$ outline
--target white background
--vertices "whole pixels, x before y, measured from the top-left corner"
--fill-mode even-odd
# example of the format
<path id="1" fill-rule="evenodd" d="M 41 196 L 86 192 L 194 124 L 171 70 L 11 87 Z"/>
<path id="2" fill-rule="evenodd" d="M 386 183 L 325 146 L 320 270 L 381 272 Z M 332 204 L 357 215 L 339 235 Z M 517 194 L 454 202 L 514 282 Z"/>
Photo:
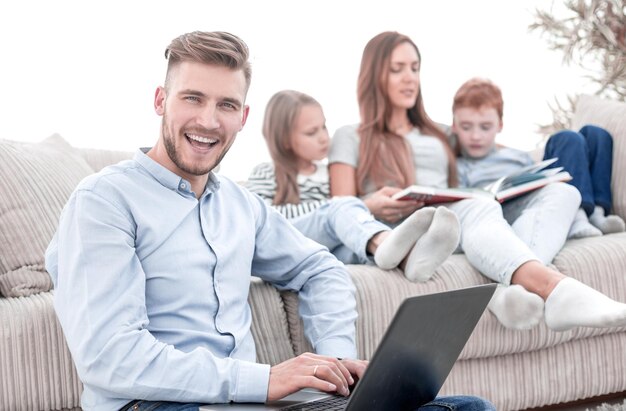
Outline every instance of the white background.
<path id="1" fill-rule="evenodd" d="M 421 82 L 427 112 L 435 121 L 449 123 L 452 97 L 459 86 L 472 75 L 490 78 L 502 87 L 505 101 L 504 129 L 498 141 L 522 149 L 532 149 L 541 138 L 536 125 L 552 122 L 549 105 L 569 94 L 587 92 L 591 87 L 578 68 L 563 66 L 560 52 L 551 51 L 539 32 L 528 32 L 535 7 L 563 14 L 562 2 L 547 0 L 502 1 L 498 0 L 398 0 L 238 1 L 186 0 L 32 1 L 5 1 L 0 7 L 1 92 L 0 97 L 0 138 L 23 141 L 39 141 L 56 131 L 74 146 L 134 151 L 139 146 L 151 146 L 158 137 L 160 119 L 153 111 L 154 89 L 162 83 L 165 70 L 164 49 L 175 36 L 194 30 L 225 30 L 241 36 L 250 46 L 253 76 L 247 102 L 251 107 L 249 120 L 222 164 L 222 173 L 237 180 L 245 179 L 254 165 L 269 158 L 260 130 L 265 104 L 275 91 L 290 88 L 309 93 L 323 105 L 331 135 L 341 125 L 358 122 L 356 83 L 362 50 L 368 40 L 381 31 L 394 30 L 410 36 L 419 47 L 422 57 Z"/>

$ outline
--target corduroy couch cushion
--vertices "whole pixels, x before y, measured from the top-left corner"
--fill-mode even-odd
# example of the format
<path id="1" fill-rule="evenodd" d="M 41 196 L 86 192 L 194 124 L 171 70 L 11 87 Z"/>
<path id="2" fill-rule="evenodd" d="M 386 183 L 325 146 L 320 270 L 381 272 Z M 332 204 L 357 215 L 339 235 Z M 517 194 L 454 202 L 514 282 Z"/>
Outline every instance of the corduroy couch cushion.
<path id="1" fill-rule="evenodd" d="M 44 253 L 56 229 L 60 213 L 71 193 L 80 180 L 94 171 L 81 156 L 64 140 L 58 135 L 54 135 L 39 143 L 23 143 L 0 139 L 0 210 L 0 294 L 6 297 L 15 297 L 26 296 L 50 290 L 52 286 L 51 280 L 44 267 Z"/>
<path id="2" fill-rule="evenodd" d="M 57 410 L 73 408 L 79 405 L 82 384 L 79 379 L 53 308 L 53 290 L 31 295 L 27 297 L 7 298 L 0 298 L 0 410 L 14 411 L 39 410 Z"/>

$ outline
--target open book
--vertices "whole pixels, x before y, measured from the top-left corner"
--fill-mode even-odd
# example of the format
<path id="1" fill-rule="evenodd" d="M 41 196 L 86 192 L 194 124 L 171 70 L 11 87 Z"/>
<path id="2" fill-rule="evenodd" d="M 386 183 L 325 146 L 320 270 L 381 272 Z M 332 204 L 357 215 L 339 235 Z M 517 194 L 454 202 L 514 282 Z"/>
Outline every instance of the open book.
<path id="1" fill-rule="evenodd" d="M 423 201 L 427 204 L 431 204 L 458 201 L 464 199 L 481 197 L 494 198 L 501 203 L 542 187 L 552 182 L 565 182 L 572 179 L 571 175 L 561 167 L 545 169 L 558 158 L 552 158 L 520 169 L 514 173 L 505 176 L 482 188 L 438 188 L 415 185 L 408 187 L 392 196 L 393 199 Z"/>

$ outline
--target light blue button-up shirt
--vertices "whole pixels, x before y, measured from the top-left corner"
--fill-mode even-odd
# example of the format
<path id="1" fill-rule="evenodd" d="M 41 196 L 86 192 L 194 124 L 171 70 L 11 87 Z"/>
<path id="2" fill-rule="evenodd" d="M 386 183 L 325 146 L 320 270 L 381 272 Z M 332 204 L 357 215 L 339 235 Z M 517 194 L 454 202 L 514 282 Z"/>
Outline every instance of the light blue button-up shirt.
<path id="1" fill-rule="evenodd" d="M 269 378 L 269 365 L 255 363 L 256 353 L 250 329 L 251 313 L 247 300 L 251 273 L 283 289 L 298 290 L 306 334 L 319 354 L 356 358 L 354 322 L 356 318 L 354 288 L 344 267 L 323 247 L 303 236 L 259 198 L 225 177 L 211 174 L 204 193 L 197 200 L 189 183 L 138 151 L 133 159 L 107 168 L 81 182 L 64 208 L 57 231 L 46 253 L 46 267 L 55 285 L 54 305 L 84 388 L 81 400 L 84 410 L 117 410 L 132 399 L 142 399 L 208 403 L 215 402 L 262 402 L 266 400 Z"/>

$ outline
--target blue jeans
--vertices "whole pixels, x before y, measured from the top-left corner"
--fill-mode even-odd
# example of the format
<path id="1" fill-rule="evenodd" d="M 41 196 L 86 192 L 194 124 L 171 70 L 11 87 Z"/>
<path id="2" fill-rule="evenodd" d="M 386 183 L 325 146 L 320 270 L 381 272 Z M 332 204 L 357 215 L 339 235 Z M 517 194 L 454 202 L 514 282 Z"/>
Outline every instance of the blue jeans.
<path id="1" fill-rule="evenodd" d="M 290 220 L 293 225 L 305 236 L 325 246 L 341 261 L 346 264 L 366 264 L 372 262 L 371 256 L 368 256 L 366 249 L 368 241 L 377 233 L 391 229 L 375 219 L 363 201 L 355 197 L 337 197 L 312 212 Z"/>
<path id="2" fill-rule="evenodd" d="M 581 205 L 587 215 L 591 215 L 596 205 L 601 206 L 608 216 L 612 203 L 610 183 L 611 179 L 613 142 L 612 136 L 605 130 L 596 126 L 589 125 L 581 128 L 579 132 L 564 130 L 556 133 L 550 137 L 545 148 L 544 159 L 558 157 L 558 161 L 552 164 L 551 168 L 561 166 L 574 177 L 570 183 L 578 189 L 582 197 Z"/>
<path id="3" fill-rule="evenodd" d="M 488 401 L 478 397 L 468 396 L 444 396 L 436 398 L 431 402 L 419 408 L 418 410 L 431 411 L 495 411 L 495 407 Z M 138 400 L 132 402 L 124 407 L 125 410 L 140 411 L 198 411 L 200 404 L 189 404 L 159 401 L 146 401 Z"/>

